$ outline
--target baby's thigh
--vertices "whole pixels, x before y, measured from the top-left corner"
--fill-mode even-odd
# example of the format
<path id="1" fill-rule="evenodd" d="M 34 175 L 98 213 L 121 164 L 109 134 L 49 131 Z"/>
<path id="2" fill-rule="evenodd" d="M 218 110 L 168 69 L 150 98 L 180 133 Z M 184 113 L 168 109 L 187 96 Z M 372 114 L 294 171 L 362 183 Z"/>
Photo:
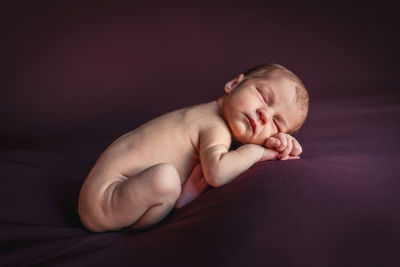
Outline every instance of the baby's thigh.
<path id="1" fill-rule="evenodd" d="M 165 163 L 160 163 L 149 167 L 134 176 L 130 177 L 119 186 L 120 194 L 136 198 L 136 201 L 146 208 L 155 204 L 163 203 L 166 201 L 175 201 L 179 196 L 181 192 L 181 180 L 177 171 L 173 165 Z"/>
<path id="2" fill-rule="evenodd" d="M 138 174 L 123 178 L 104 173 L 96 175 L 90 175 L 81 190 L 79 205 L 79 214 L 84 225 L 91 230 L 95 231 L 114 230 L 120 229 L 128 226 L 135 222 L 150 208 L 160 204 L 167 209 L 172 208 L 179 196 L 181 191 L 181 187 L 179 175 L 177 171 L 172 165 L 163 163 L 151 166 L 142 171 Z"/>

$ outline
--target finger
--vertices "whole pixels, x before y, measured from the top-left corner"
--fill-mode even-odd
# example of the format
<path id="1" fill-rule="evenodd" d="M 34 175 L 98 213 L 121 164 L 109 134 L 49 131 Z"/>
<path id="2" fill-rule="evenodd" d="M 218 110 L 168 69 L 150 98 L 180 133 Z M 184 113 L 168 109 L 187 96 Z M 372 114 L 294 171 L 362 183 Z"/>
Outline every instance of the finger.
<path id="1" fill-rule="evenodd" d="M 286 136 L 282 134 L 280 134 L 275 137 L 279 139 L 281 144 L 279 145 L 281 146 L 276 147 L 276 150 L 280 152 L 284 151 L 288 144 L 288 141 Z"/>
<path id="2" fill-rule="evenodd" d="M 300 159 L 300 157 L 298 156 L 289 156 L 291 155 L 287 156 L 286 158 L 282 158 L 279 160 L 291 160 Z"/>
<path id="3" fill-rule="evenodd" d="M 299 156 L 302 152 L 302 148 L 298 141 L 294 138 L 292 140 L 293 146 L 292 150 L 290 154 L 291 155 L 295 156 Z"/>
<path id="4" fill-rule="evenodd" d="M 288 157 L 290 153 L 292 150 L 293 145 L 291 140 L 290 139 L 287 141 L 287 145 L 285 149 L 280 153 L 278 157 L 280 158 L 284 158 Z"/>
<path id="5" fill-rule="evenodd" d="M 274 137 L 270 137 L 266 140 L 265 145 L 265 147 L 272 149 L 273 149 L 280 146 L 281 143 L 279 139 Z"/>
<path id="6" fill-rule="evenodd" d="M 260 160 L 261 161 L 270 160 L 274 160 L 278 158 L 278 152 L 274 150 L 265 148 L 264 151 L 263 155 Z"/>

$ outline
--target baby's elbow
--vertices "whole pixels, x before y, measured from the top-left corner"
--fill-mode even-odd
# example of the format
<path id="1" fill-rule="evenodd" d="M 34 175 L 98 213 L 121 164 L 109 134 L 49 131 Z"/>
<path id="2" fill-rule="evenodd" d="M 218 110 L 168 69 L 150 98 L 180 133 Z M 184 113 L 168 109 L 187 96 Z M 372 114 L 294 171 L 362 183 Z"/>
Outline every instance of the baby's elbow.
<path id="1" fill-rule="evenodd" d="M 214 187 L 218 187 L 221 185 L 214 179 L 206 179 L 207 182 L 210 186 Z"/>
<path id="2" fill-rule="evenodd" d="M 206 181 L 210 186 L 214 187 L 218 187 L 222 185 L 220 177 L 220 173 L 216 171 L 211 171 L 207 173 L 205 173 L 204 177 Z"/>

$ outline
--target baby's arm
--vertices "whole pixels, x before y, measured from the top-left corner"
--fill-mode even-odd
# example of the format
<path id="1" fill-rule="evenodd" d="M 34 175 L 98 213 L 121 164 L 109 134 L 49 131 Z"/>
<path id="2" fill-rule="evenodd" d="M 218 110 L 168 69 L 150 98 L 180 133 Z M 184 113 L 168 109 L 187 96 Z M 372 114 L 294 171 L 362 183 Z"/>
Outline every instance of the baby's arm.
<path id="1" fill-rule="evenodd" d="M 262 146 L 253 144 L 246 144 L 233 151 L 229 151 L 229 147 L 231 138 L 230 133 L 227 131 L 216 129 L 211 129 L 200 134 L 200 157 L 204 176 L 208 184 L 214 187 L 217 187 L 225 184 L 231 181 L 259 161 L 276 159 L 279 154 L 276 150 L 266 148 Z"/>

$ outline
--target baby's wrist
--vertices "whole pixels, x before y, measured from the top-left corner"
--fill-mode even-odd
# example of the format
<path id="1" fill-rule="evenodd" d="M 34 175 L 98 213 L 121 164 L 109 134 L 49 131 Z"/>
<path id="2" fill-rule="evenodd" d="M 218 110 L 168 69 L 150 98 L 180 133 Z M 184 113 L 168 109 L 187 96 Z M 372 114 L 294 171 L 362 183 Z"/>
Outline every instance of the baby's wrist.
<path id="1" fill-rule="evenodd" d="M 277 159 L 279 152 L 275 150 L 264 148 L 263 149 L 263 153 L 260 159 L 260 161 L 271 160 Z"/>

